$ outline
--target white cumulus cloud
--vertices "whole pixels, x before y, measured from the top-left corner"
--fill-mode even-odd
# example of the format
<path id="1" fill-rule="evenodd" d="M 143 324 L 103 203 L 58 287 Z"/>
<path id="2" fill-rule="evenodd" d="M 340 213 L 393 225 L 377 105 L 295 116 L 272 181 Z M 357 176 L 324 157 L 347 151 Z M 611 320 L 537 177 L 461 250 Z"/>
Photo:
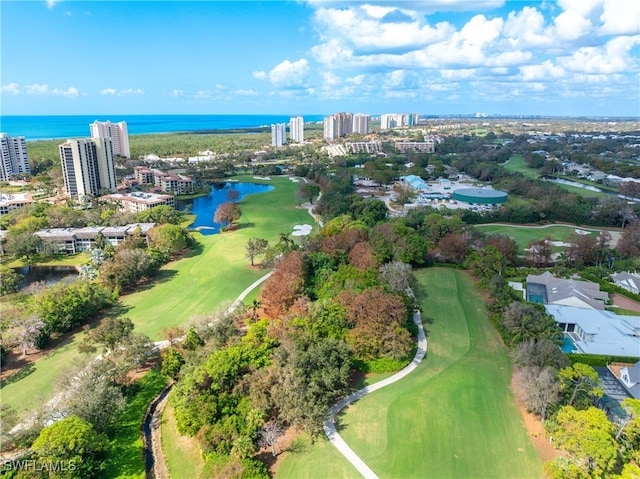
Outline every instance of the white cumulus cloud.
<path id="1" fill-rule="evenodd" d="M 117 90 L 113 88 L 107 88 L 100 91 L 101 96 L 102 95 L 115 95 L 117 92 Z"/>
<path id="2" fill-rule="evenodd" d="M 603 12 L 600 18 L 602 25 L 598 32 L 603 35 L 615 34 L 636 34 L 640 33 L 640 2 L 633 0 L 605 0 L 604 5 Z"/>
<path id="3" fill-rule="evenodd" d="M 5 85 L 0 88 L 1 93 L 7 93 L 11 94 L 16 95 L 20 94 L 21 92 L 17 83 L 10 83 L 6 85 Z"/>
<path id="4" fill-rule="evenodd" d="M 25 90 L 27 95 L 45 95 L 60 96 L 75 97 L 79 95 L 78 89 L 74 87 L 70 87 L 66 89 L 55 88 L 51 89 L 49 88 L 48 84 L 39 84 L 35 83 L 30 85 L 25 85 Z"/>
<path id="5" fill-rule="evenodd" d="M 252 74 L 253 77 L 257 79 L 263 80 L 267 78 L 267 76 L 266 72 L 262 71 L 254 71 Z"/>
<path id="6" fill-rule="evenodd" d="M 129 89 L 120 90 L 118 93 L 119 96 L 132 95 L 140 95 L 145 94 L 143 90 L 139 88 L 133 89 L 135 88 L 127 88 Z"/>
<path id="7" fill-rule="evenodd" d="M 309 72 L 309 63 L 304 57 L 294 62 L 290 62 L 289 60 L 285 60 L 271 70 L 268 75 L 269 79 L 274 86 L 279 87 L 293 88 L 303 86 Z"/>

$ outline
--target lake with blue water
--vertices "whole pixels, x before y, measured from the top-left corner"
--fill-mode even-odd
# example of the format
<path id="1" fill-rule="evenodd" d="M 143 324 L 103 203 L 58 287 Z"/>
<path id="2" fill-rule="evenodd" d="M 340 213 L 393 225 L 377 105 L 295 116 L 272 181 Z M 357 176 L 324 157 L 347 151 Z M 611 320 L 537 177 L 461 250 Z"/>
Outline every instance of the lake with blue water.
<path id="1" fill-rule="evenodd" d="M 240 194 L 236 202 L 239 201 L 249 194 L 263 193 L 273 190 L 275 186 L 261 184 L 238 182 L 227 182 L 225 183 L 215 183 L 211 185 L 211 192 L 206 196 L 196 198 L 187 200 L 178 200 L 176 207 L 183 212 L 187 208 L 191 214 L 197 215 L 195 222 L 188 228 L 192 230 L 198 230 L 204 235 L 209 235 L 219 233 L 221 225 L 214 222 L 213 218 L 216 210 L 219 205 L 229 200 L 229 191 L 236 191 Z"/>

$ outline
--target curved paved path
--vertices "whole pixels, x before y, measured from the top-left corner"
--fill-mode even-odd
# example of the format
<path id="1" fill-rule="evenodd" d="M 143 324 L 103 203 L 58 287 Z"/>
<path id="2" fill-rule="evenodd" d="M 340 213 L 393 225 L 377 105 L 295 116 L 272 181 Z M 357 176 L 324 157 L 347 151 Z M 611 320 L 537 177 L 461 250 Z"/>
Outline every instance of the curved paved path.
<path id="1" fill-rule="evenodd" d="M 341 454 L 367 479 L 377 479 L 378 477 L 347 444 L 337 432 L 335 424 L 335 417 L 344 408 L 366 395 L 383 388 L 400 380 L 412 372 L 419 364 L 426 355 L 427 347 L 427 341 L 422 324 L 420 312 L 414 311 L 413 319 L 419 329 L 418 334 L 418 348 L 414 357 L 408 365 L 397 373 L 392 376 L 365 388 L 359 390 L 346 397 L 334 404 L 328 412 L 328 416 L 324 423 L 324 431 L 328 438 Z"/>

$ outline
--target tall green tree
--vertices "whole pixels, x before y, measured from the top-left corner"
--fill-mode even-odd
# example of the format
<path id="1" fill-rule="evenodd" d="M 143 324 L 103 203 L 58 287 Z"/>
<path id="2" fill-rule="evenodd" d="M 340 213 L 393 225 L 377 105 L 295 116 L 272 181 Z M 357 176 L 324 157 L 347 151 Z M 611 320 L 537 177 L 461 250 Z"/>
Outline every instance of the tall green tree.
<path id="1" fill-rule="evenodd" d="M 246 251 L 245 255 L 251 262 L 251 266 L 254 266 L 254 259 L 259 256 L 264 255 L 269 245 L 268 241 L 266 239 L 256 238 L 249 238 L 245 247 Z"/>
<path id="2" fill-rule="evenodd" d="M 320 192 L 320 186 L 314 183 L 305 183 L 299 188 L 304 194 L 311 204 L 313 204 L 313 200 L 317 197 Z"/>
<path id="3" fill-rule="evenodd" d="M 602 410 L 593 407 L 583 410 L 577 410 L 571 406 L 565 406 L 558 413 L 554 423 L 549 425 L 548 429 L 557 447 L 569 454 L 568 459 L 545 464 L 545 471 L 551 478 L 564 479 L 568 477 L 575 477 L 580 479 L 609 477 L 614 471 L 617 460 L 617 445 L 613 437 L 614 427 Z"/>
<path id="4" fill-rule="evenodd" d="M 107 438 L 103 435 L 96 432 L 91 424 L 75 416 L 71 416 L 44 428 L 34 443 L 32 447 L 37 463 L 42 465 L 51 464 L 59 461 L 60 470 L 48 470 L 49 478 L 69 479 L 74 478 L 80 479 L 97 477 L 104 459 L 108 444 Z"/>
<path id="5" fill-rule="evenodd" d="M 591 366 L 581 363 L 576 363 L 571 366 L 560 370 L 558 376 L 561 385 L 561 389 L 568 397 L 567 404 L 572 407 L 574 403 L 583 408 L 591 404 L 594 398 L 602 397 L 603 391 L 600 385 L 598 374 Z"/>

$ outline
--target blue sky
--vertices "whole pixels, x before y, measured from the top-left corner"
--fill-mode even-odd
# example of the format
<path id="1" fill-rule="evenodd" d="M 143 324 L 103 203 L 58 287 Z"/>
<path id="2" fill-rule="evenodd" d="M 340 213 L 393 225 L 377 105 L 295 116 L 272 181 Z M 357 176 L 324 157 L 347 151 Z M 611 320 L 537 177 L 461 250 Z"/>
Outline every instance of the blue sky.
<path id="1" fill-rule="evenodd" d="M 387 112 L 416 112 L 422 114 L 466 114 L 471 113 L 573 116 L 638 116 L 640 112 L 640 0 L 560 0 L 556 1 L 454 0 L 344 1 L 340 0 L 199 2 L 138 1 L 1 1 L 0 112 L 5 115 L 142 114 L 325 114 L 346 111 L 379 114 Z"/>

